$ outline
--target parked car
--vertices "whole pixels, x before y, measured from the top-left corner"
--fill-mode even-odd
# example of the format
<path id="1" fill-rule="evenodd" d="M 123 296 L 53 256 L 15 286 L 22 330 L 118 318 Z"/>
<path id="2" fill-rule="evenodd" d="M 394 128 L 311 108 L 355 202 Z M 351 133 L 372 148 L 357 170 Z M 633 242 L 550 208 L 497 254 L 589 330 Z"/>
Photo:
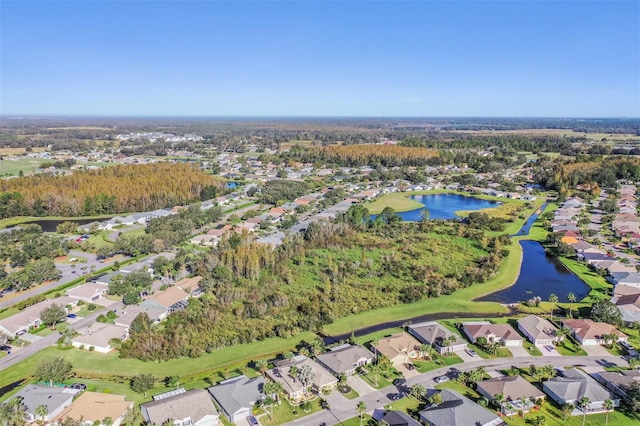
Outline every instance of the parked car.
<path id="1" fill-rule="evenodd" d="M 439 376 L 434 379 L 435 382 L 439 384 L 439 383 L 443 383 L 449 381 L 450 379 L 448 376 L 444 375 L 443 376 Z"/>
<path id="2" fill-rule="evenodd" d="M 405 364 L 405 366 L 407 369 L 408 370 L 414 370 L 415 368 L 415 366 L 413 364 L 409 363 L 407 364 Z"/>
<path id="3" fill-rule="evenodd" d="M 248 416 L 247 419 L 248 423 L 252 426 L 259 426 L 259 423 L 255 416 Z"/>
<path id="4" fill-rule="evenodd" d="M 86 390 L 87 389 L 87 385 L 83 383 L 74 383 L 70 385 L 69 388 L 74 389 L 82 390 Z"/>
<path id="5" fill-rule="evenodd" d="M 10 353 L 11 349 L 11 346 L 7 345 L 1 345 L 0 347 L 0 351 L 5 351 Z"/>
<path id="6" fill-rule="evenodd" d="M 77 315 L 75 314 L 70 314 L 66 315 L 67 318 L 72 319 L 78 318 L 77 317 Z"/>
<path id="7" fill-rule="evenodd" d="M 401 393 L 394 393 L 389 396 L 389 399 L 392 401 L 396 401 L 402 398 L 403 398 L 404 395 Z"/>
<path id="8" fill-rule="evenodd" d="M 468 348 L 465 350 L 468 355 L 472 357 L 476 357 L 479 355 L 473 350 Z"/>
<path id="9" fill-rule="evenodd" d="M 544 346 L 546 350 L 550 352 L 554 351 L 554 347 L 551 345 L 546 345 Z"/>

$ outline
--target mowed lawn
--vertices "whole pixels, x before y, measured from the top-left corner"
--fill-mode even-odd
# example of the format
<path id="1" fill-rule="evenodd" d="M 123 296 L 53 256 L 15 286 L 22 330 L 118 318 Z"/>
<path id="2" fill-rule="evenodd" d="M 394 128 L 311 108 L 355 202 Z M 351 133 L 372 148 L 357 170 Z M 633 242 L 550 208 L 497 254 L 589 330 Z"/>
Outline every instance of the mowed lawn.
<path id="1" fill-rule="evenodd" d="M 0 176 L 18 176 L 21 169 L 25 175 L 31 174 L 32 171 L 37 168 L 43 163 L 44 163 L 50 160 L 47 160 L 28 158 L 23 158 L 25 159 L 11 160 L 5 159 L 0 161 Z"/>
<path id="2" fill-rule="evenodd" d="M 56 347 L 49 347 L 3 371 L 0 377 L 0 389 L 13 383 L 30 379 L 38 364 L 42 359 L 60 356 L 66 359 L 72 364 L 74 373 L 80 378 L 93 379 L 100 381 L 115 382 L 126 380 L 138 373 L 152 374 L 161 380 L 167 376 L 178 375 L 183 381 L 209 379 L 214 383 L 226 377 L 242 374 L 252 360 L 273 358 L 278 354 L 292 350 L 302 341 L 311 342 L 317 336 L 310 332 L 304 332 L 290 339 L 274 338 L 217 350 L 197 358 L 182 358 L 161 362 L 147 362 L 134 359 L 121 359 L 117 352 L 102 354 L 74 348 L 61 350 Z"/>

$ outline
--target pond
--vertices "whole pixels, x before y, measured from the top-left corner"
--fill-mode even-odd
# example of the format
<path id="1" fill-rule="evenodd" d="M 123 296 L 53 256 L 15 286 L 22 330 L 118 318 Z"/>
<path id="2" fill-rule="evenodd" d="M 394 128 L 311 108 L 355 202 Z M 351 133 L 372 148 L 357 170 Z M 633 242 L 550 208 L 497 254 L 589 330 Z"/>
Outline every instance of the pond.
<path id="1" fill-rule="evenodd" d="M 405 212 L 396 213 L 401 216 L 404 221 L 421 221 L 422 210 L 428 210 L 429 214 L 429 219 L 459 219 L 460 217 L 455 214 L 456 211 L 465 210 L 477 210 L 496 207 L 501 204 L 499 202 L 461 195 L 444 193 L 445 194 L 439 194 L 416 195 L 409 197 L 423 204 L 423 207 Z M 376 215 L 372 215 L 370 218 L 375 219 Z"/>
<path id="2" fill-rule="evenodd" d="M 243 183 L 241 182 L 231 181 L 227 181 L 226 184 L 226 188 L 230 189 L 234 189 L 238 187 L 243 185 Z"/>
<path id="3" fill-rule="evenodd" d="M 520 274 L 515 284 L 510 287 L 475 300 L 497 302 L 507 304 L 525 301 L 535 296 L 540 296 L 543 301 L 548 301 L 550 294 L 555 293 L 560 302 L 568 302 L 567 295 L 572 291 L 575 295 L 577 300 L 580 300 L 588 295 L 590 288 L 582 280 L 572 273 L 555 257 L 547 255 L 542 245 L 535 241 L 526 240 L 520 242 L 523 249 L 523 258 L 520 270 Z"/>

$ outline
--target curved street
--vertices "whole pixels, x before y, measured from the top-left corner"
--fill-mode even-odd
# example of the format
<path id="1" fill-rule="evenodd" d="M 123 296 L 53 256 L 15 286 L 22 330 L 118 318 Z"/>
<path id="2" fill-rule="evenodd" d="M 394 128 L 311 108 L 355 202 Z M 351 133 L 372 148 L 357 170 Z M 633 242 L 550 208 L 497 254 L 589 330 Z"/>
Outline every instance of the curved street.
<path id="1" fill-rule="evenodd" d="M 328 425 L 339 425 L 343 422 L 358 415 L 356 405 L 363 400 L 367 407 L 367 413 L 371 415 L 376 409 L 381 409 L 392 402 L 388 396 L 410 387 L 415 384 L 423 385 L 428 389 L 434 389 L 436 384 L 433 379 L 448 372 L 453 368 L 463 371 L 468 371 L 481 366 L 489 371 L 507 369 L 513 366 L 523 368 L 531 365 L 542 366 L 551 364 L 555 367 L 567 367 L 571 366 L 591 368 L 595 367 L 601 369 L 605 366 L 618 366 L 627 367 L 628 363 L 621 357 L 613 356 L 600 357 L 596 356 L 575 356 L 529 357 L 519 357 L 484 359 L 472 362 L 466 362 L 450 367 L 445 367 L 425 373 L 408 379 L 402 389 L 392 385 L 379 390 L 372 390 L 368 393 L 352 400 L 347 399 L 335 391 L 327 397 L 330 409 L 320 411 L 288 423 L 287 426 L 303 426 L 318 425 L 324 422 Z"/>

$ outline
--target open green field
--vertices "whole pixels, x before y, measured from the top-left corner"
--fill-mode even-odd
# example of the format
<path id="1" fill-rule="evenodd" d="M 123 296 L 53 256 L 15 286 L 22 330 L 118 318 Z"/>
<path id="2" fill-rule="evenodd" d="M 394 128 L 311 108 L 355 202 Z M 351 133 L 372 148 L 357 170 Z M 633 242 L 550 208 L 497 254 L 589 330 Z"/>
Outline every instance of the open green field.
<path id="1" fill-rule="evenodd" d="M 223 379 L 248 372 L 250 361 L 265 358 L 271 358 L 280 353 L 293 349 L 302 341 L 311 342 L 316 336 L 310 332 L 305 332 L 289 339 L 271 338 L 248 344 L 239 345 L 214 351 L 197 358 L 189 359 L 183 358 L 162 362 L 146 362 L 135 359 L 121 359 L 116 352 L 105 354 L 80 350 L 75 348 L 62 350 L 55 347 L 49 347 L 6 370 L 0 376 L 0 388 L 25 379 L 29 380 L 40 360 L 50 357 L 61 356 L 71 362 L 74 372 L 78 378 L 97 380 L 108 387 L 109 383 L 125 381 L 137 373 L 150 373 L 161 379 L 167 376 L 178 375 L 184 385 L 193 380 L 209 379 L 213 384 Z"/>
<path id="2" fill-rule="evenodd" d="M 423 204 L 408 197 L 412 195 L 416 193 L 396 192 L 383 195 L 371 202 L 366 204 L 365 206 L 371 214 L 378 214 L 386 207 L 391 207 L 397 212 L 403 212 L 417 209 L 423 207 Z"/>
<path id="3" fill-rule="evenodd" d="M 33 170 L 39 167 L 42 163 L 49 162 L 49 160 L 38 159 L 30 158 L 21 159 L 15 160 L 0 160 L 0 176 L 18 176 L 21 169 L 25 176 L 31 174 Z"/>
<path id="4" fill-rule="evenodd" d="M 106 220 L 116 215 L 103 215 L 101 216 L 88 216 L 74 217 L 52 216 L 35 217 L 33 216 L 18 216 L 4 219 L 0 219 L 0 229 L 10 226 L 26 223 L 34 222 L 42 220 L 65 220 L 69 221 L 80 220 L 95 220 L 97 221 Z"/>

